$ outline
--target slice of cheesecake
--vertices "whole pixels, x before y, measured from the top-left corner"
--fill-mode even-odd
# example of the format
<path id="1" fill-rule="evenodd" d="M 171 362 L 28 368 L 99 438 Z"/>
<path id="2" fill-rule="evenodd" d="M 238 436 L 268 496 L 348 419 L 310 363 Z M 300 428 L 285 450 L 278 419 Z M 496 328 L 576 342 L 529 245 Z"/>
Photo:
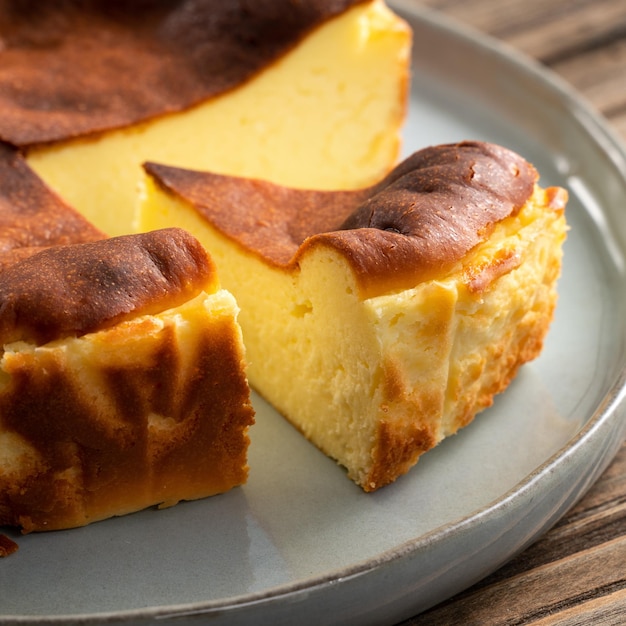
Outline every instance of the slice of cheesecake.
<path id="1" fill-rule="evenodd" d="M 108 239 L 51 193 L 25 164 L 20 154 L 0 143 L 0 344 L 3 348 L 0 360 L 0 525 L 20 526 L 25 532 L 73 527 L 155 505 L 163 506 L 221 493 L 246 481 L 248 429 L 253 422 L 237 306 L 231 294 L 221 289 L 213 263 L 196 238 L 176 228 Z"/>
<path id="2" fill-rule="evenodd" d="M 211 261 L 193 237 L 171 228 L 139 236 L 106 238 L 135 231 L 136 188 L 143 175 L 140 164 L 147 159 L 266 178 L 298 186 L 359 188 L 386 173 L 396 160 L 407 99 L 410 29 L 379 0 L 319 0 L 303 3 L 280 0 L 243 5 L 210 0 L 115 4 L 69 0 L 59 5 L 32 6 L 28 3 L 0 3 L 0 337 L 3 349 L 0 364 L 0 524 L 19 525 L 26 531 L 70 527 L 150 506 L 210 495 L 242 483 L 246 476 L 247 429 L 253 420 L 236 305 L 231 295 L 220 288 Z"/>
<path id="3" fill-rule="evenodd" d="M 429 148 L 415 154 L 373 187 L 341 192 L 296 190 L 261 181 L 148 164 L 140 224 L 146 230 L 175 222 L 191 231 L 211 250 L 225 287 L 235 295 L 241 308 L 240 320 L 249 358 L 251 384 L 317 446 L 347 469 L 348 475 L 366 491 L 376 490 L 406 472 L 422 454 L 472 420 L 512 379 L 521 365 L 539 354 L 553 314 L 565 230 L 564 209 L 567 194 L 559 188 L 540 189 L 535 169 L 518 155 L 498 146 L 471 142 Z"/>
<path id="4" fill-rule="evenodd" d="M 17 5 L 0 13 L 0 139 L 22 149 L 33 169 L 72 206 L 110 236 L 133 231 L 132 219 L 142 162 L 150 160 L 181 166 L 261 178 L 296 187 L 353 188 L 369 184 L 391 169 L 398 157 L 400 132 L 406 110 L 411 35 L 408 27 L 379 0 L 321 0 L 295 3 L 288 0 L 248 3 L 245 7 L 218 0 L 128 3 L 111 8 L 108 3 L 69 2 L 38 8 L 35 13 Z"/>

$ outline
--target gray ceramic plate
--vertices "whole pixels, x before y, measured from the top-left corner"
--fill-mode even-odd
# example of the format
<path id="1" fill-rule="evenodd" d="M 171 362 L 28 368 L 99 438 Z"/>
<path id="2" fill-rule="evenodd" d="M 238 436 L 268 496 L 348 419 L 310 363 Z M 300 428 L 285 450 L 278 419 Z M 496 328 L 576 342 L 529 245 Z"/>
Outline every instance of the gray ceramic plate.
<path id="1" fill-rule="evenodd" d="M 626 250 L 626 164 L 624 148 L 574 93 L 539 68 L 497 44 L 453 26 L 436 14 L 418 11 L 399 1 L 415 30 L 415 74 L 405 151 L 431 144 L 473 138 L 499 142 L 521 152 L 541 170 L 543 183 L 567 185 L 572 195 L 567 214 L 571 223 L 556 319 L 541 358 L 527 366 L 504 394 L 470 426 L 424 457 L 409 475 L 377 493 L 365 495 L 344 476 L 343 471 L 300 437 L 286 422 L 260 400 L 251 449 L 249 484 L 228 494 L 158 512 L 152 510 L 75 530 L 22 537 L 18 554 L 0 561 L 0 623 L 132 623 L 291 624 L 393 624 L 451 596 L 497 568 L 543 533 L 584 493 L 615 454 L 625 434 L 626 292 L 624 261 Z"/>

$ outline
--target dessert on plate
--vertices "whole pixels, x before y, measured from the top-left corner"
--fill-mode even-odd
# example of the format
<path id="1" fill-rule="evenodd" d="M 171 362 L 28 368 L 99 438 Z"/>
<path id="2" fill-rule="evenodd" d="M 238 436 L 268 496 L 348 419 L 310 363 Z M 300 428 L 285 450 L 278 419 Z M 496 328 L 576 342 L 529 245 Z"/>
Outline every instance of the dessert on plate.
<path id="1" fill-rule="evenodd" d="M 3 347 L 0 398 L 0 523 L 21 526 L 25 532 L 77 526 L 155 504 L 164 505 L 221 492 L 246 481 L 248 428 L 253 421 L 236 302 L 220 285 L 211 259 L 194 237 L 175 227 L 134 236 L 136 189 L 142 177 L 141 162 L 150 158 L 182 166 L 206 168 L 298 185 L 357 187 L 381 177 L 396 161 L 407 99 L 410 29 L 379 0 L 318 0 L 304 4 L 278 0 L 236 6 L 216 0 L 130 3 L 70 0 L 59 5 L 0 0 L 0 323 Z"/>
<path id="2" fill-rule="evenodd" d="M 539 354 L 553 314 L 565 230 L 563 189 L 540 187 L 534 167 L 509 149 L 477 141 L 428 147 L 396 165 L 408 86 L 410 30 L 379 0 L 264 1 L 243 6 L 218 1 L 127 4 L 71 0 L 58 7 L 39 5 L 33 22 L 31 2 L 0 2 L 0 298 L 0 521 L 29 531 L 71 527 L 145 508 L 220 493 L 246 481 L 248 430 L 253 421 L 248 382 L 322 451 L 346 468 L 349 477 L 365 491 L 375 491 L 408 471 L 424 452 L 471 421 L 512 379 L 521 365 Z"/>
<path id="3" fill-rule="evenodd" d="M 501 147 L 476 141 L 429 147 L 410 156 L 377 184 L 358 190 L 325 191 L 293 189 L 267 182 L 148 163 L 139 225 L 146 230 L 176 223 L 193 232 L 212 254 L 225 287 L 235 295 L 241 308 L 240 321 L 247 350 L 251 385 L 320 449 L 347 468 L 349 476 L 368 492 L 390 483 L 413 466 L 421 454 L 468 423 L 508 385 L 521 365 L 539 354 L 553 314 L 565 231 L 565 190 L 538 186 L 536 169 L 517 154 Z"/>
<path id="4" fill-rule="evenodd" d="M 354 188 L 373 181 L 391 169 L 398 155 L 400 130 L 406 107 L 411 30 L 379 0 L 320 0 L 303 4 L 280 0 L 235 6 L 217 0 L 131 3 L 69 0 L 58 6 L 0 1 L 0 332 L 3 347 L 0 395 L 0 523 L 20 526 L 26 531 L 77 526 L 155 504 L 164 505 L 221 492 L 246 481 L 248 429 L 253 420 L 236 302 L 220 285 L 211 259 L 191 235 L 173 227 L 135 236 L 135 208 L 142 161 L 159 159 L 174 165 L 212 169 L 294 185 Z"/>
<path id="5" fill-rule="evenodd" d="M 164 506 L 221 493 L 247 480 L 248 429 L 254 419 L 245 370 L 245 356 L 234 297 L 220 287 L 213 262 L 194 236 L 178 228 L 107 238 L 54 195 L 35 176 L 15 150 L 0 145 L 0 340 L 4 349 L 0 362 L 0 525 L 15 525 L 27 531 L 73 527 L 155 505 Z"/>

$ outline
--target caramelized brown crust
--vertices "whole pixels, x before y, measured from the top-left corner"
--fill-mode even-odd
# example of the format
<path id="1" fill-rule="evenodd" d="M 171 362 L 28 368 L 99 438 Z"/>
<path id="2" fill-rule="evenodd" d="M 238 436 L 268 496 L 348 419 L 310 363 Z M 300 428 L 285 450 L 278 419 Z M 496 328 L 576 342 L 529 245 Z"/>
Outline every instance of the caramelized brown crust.
<path id="1" fill-rule="evenodd" d="M 13 263 L 16 258 L 22 258 L 42 247 L 99 240 L 107 236 L 66 204 L 41 181 L 30 168 L 16 149 L 0 141 L 0 267 Z"/>
<path id="2" fill-rule="evenodd" d="M 388 290 L 404 288 L 447 271 L 475 246 L 488 238 L 495 224 L 517 213 L 531 195 L 537 178 L 536 170 L 520 156 L 500 146 L 479 142 L 463 142 L 426 148 L 407 159 L 378 184 L 365 190 L 329 192 L 289 189 L 263 181 L 253 181 L 207 173 L 194 172 L 155 164 L 146 164 L 144 169 L 166 189 L 193 204 L 202 215 L 222 233 L 271 264 L 290 269 L 296 268 L 301 257 L 313 246 L 326 245 L 339 250 L 350 262 L 364 296 L 374 295 L 382 289 Z"/>
<path id="3" fill-rule="evenodd" d="M 259 256 L 270 264 L 285 267 L 289 266 L 303 241 L 311 235 L 336 229 L 367 191 L 341 191 L 335 192 L 293 189 L 265 181 L 196 171 L 147 162 L 143 168 L 162 188 L 180 197 L 194 206 L 200 214 L 219 231 L 240 246 Z"/>
<path id="4" fill-rule="evenodd" d="M 42 3 L 35 0 L 0 0 L 0 139 L 21 146 L 57 141 L 130 125 L 163 114 L 181 110 L 239 85 L 290 50 L 314 28 L 364 0 L 315 0 L 303 2 L 288 0 L 256 0 L 252 2 L 225 2 L 221 0 L 144 0 L 137 2 L 98 0 L 66 0 L 60 3 Z"/>
<path id="5" fill-rule="evenodd" d="M 326 244 L 342 250 L 350 260 L 364 293 L 376 292 L 383 284 L 388 290 L 407 287 L 419 280 L 431 279 L 448 271 L 478 244 L 488 239 L 495 225 L 509 216 L 515 216 L 531 196 L 538 176 L 534 167 L 517 154 L 500 146 L 479 142 L 464 142 L 459 144 L 434 146 L 417 152 L 392 171 L 373 191 L 372 195 L 355 210 L 341 226 L 342 231 L 310 239 L 298 253 L 303 254 L 307 245 Z"/>
<path id="6" fill-rule="evenodd" d="M 182 229 L 172 228 L 138 235 L 131 235 L 71 246 L 55 246 L 41 251 L 5 269 L 0 276 L 0 344 L 21 340 L 43 343 L 56 338 L 81 335 L 117 324 L 126 319 L 145 314 L 153 314 L 181 304 L 204 290 L 215 291 L 218 284 L 214 265 L 198 241 Z"/>

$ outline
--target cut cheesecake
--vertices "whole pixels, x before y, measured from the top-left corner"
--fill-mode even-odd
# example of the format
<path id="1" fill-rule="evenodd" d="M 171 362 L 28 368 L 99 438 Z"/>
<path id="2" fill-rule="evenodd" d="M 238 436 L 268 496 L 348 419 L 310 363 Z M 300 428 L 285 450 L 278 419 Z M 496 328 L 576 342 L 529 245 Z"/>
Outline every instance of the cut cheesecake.
<path id="1" fill-rule="evenodd" d="M 26 531 L 72 527 L 157 504 L 165 505 L 222 492 L 246 480 L 248 429 L 253 420 L 237 306 L 231 295 L 220 287 L 211 260 L 193 237 L 174 227 L 136 236 L 135 207 L 143 160 L 162 160 L 171 164 L 262 177 L 295 186 L 359 188 L 379 178 L 395 164 L 407 98 L 411 30 L 379 0 L 260 1 L 244 5 L 216 0 L 122 3 L 67 1 L 58 6 L 0 1 L 0 337 L 3 349 L 0 371 L 0 523 L 20 526 Z"/>
<path id="2" fill-rule="evenodd" d="M 195 238 L 178 228 L 108 239 L 51 193 L 29 169 L 18 153 L 0 143 L 0 340 L 4 350 L 0 362 L 0 525 L 20 526 L 25 532 L 73 527 L 155 505 L 163 506 L 220 493 L 245 482 L 247 475 L 248 428 L 253 422 L 237 306 L 232 295 L 220 288 L 213 262 Z"/>
<path id="3" fill-rule="evenodd" d="M 495 145 L 469 142 L 423 149 L 394 169 L 407 96 L 410 31 L 380 0 L 267 1 L 242 5 L 209 0 L 117 6 L 69 0 L 61 11 L 45 5 L 32 17 L 29 4 L 0 3 L 0 169 L 0 283 L 0 523 L 36 530 L 70 527 L 144 508 L 220 493 L 245 481 L 248 428 L 252 422 L 240 321 L 253 386 L 366 491 L 377 490 L 407 471 L 421 455 L 474 418 L 511 380 L 520 366 L 538 355 L 553 313 L 565 229 L 563 189 L 538 187 L 536 170 L 519 156 Z M 144 161 L 147 174 L 135 212 Z M 59 193 L 55 196 L 32 171 Z"/>
<path id="4" fill-rule="evenodd" d="M 181 166 L 271 180 L 285 185 L 310 188 L 358 188 L 375 182 L 395 164 L 406 107 L 411 36 L 408 26 L 378 0 L 320 0 L 304 3 L 276 0 L 253 3 L 243 8 L 217 0 L 194 3 L 183 0 L 169 4 L 152 2 L 112 9 L 105 3 L 64 2 L 62 9 L 36 7 L 36 12 L 0 6 L 0 112 L 0 139 L 20 148 L 36 172 L 72 206 L 108 235 L 131 233 L 137 186 L 141 178 L 141 163 L 150 160 Z"/>
<path id="5" fill-rule="evenodd" d="M 400 165 L 378 184 L 361 190 L 332 192 L 292 189 L 266 182 L 147 163 L 140 227 L 147 230 L 175 223 L 193 232 L 213 254 L 223 283 L 238 300 L 251 384 L 310 440 L 347 469 L 349 476 L 367 492 L 380 488 L 407 471 L 421 454 L 468 423 L 508 385 L 521 365 L 539 354 L 554 311 L 565 227 L 564 208 L 567 193 L 558 188 L 541 189 L 533 166 L 508 150 L 488 144 L 468 142 L 424 149 Z"/>

